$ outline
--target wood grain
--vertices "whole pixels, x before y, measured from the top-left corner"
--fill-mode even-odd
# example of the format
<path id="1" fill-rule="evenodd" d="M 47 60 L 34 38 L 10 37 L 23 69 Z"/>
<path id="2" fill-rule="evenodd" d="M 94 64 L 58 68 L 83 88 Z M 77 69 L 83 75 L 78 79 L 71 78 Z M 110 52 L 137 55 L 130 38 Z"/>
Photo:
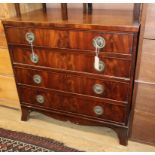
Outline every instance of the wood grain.
<path id="1" fill-rule="evenodd" d="M 139 37 L 137 51 L 138 49 L 137 56 L 136 64 L 135 73 L 135 80 L 139 79 L 138 78 L 139 72 L 141 65 L 140 67 L 141 59 L 142 51 L 143 39 L 145 26 L 146 16 L 147 8 L 147 4 L 142 4 L 142 8 L 140 20 L 141 25 L 140 28 Z M 130 128 L 129 132 L 130 130 L 129 136 L 133 137 L 132 136 L 132 130 L 134 130 L 133 122 L 134 116 L 134 112 L 136 100 L 137 92 L 137 84 L 138 86 L 137 82 L 134 81 L 134 86 L 132 100 L 131 116 L 130 119 Z"/>
<path id="2" fill-rule="evenodd" d="M 8 18 L 16 15 L 15 8 L 14 9 L 14 4 L 12 3 L 2 3 L 0 6 L 0 19 Z"/>
<path id="3" fill-rule="evenodd" d="M 16 16 L 16 12 L 15 10 L 14 3 L 2 3 L 0 6 L 0 19 L 9 18 L 15 16 Z M 38 3 L 30 3 L 32 4 L 28 3 L 24 3 L 20 5 L 21 9 L 21 13 L 25 13 L 28 12 L 42 8 L 42 5 Z"/>
<path id="4" fill-rule="evenodd" d="M 20 7 L 22 15 L 24 13 L 30 12 L 35 10 L 42 9 L 42 4 L 40 3 L 20 3 Z"/>
<path id="5" fill-rule="evenodd" d="M 99 32 L 81 31 L 71 30 L 65 31 L 60 29 L 56 30 L 51 29 L 27 28 L 6 27 L 6 35 L 8 43 L 9 44 L 23 44 L 28 45 L 30 44 L 26 41 L 25 36 L 27 32 L 33 32 L 35 37 L 34 44 L 35 46 L 39 46 L 53 48 L 65 48 L 83 50 L 91 50 L 95 51 L 95 47 L 93 45 L 93 39 L 99 36 L 102 36 L 105 40 L 105 47 L 100 50 L 102 52 L 109 52 L 127 54 L 131 54 L 132 50 L 133 36 L 133 34 L 121 33 L 123 34 L 118 33 L 104 32 L 105 31 Z"/>
<path id="6" fill-rule="evenodd" d="M 13 73 L 11 63 L 8 49 L 0 49 L 0 74 L 5 75 L 5 76 L 8 75 L 13 75 Z"/>
<path id="7" fill-rule="evenodd" d="M 20 105 L 19 100 L 14 100 L 10 99 L 12 100 L 5 98 L 0 98 L 0 106 L 3 106 L 9 109 L 10 108 L 14 109 L 18 109 L 19 110 L 20 109 Z"/>
<path id="8" fill-rule="evenodd" d="M 139 24 L 134 22 L 132 11 L 116 10 L 93 10 L 92 14 L 83 15 L 83 9 L 72 9 L 68 11 L 68 19 L 63 20 L 60 10 L 51 9 L 51 11 L 47 10 L 46 14 L 41 11 L 36 11 L 22 15 L 22 18 L 13 18 L 3 21 L 11 55 L 12 61 L 20 61 L 20 63 L 14 62 L 13 65 L 20 97 L 23 97 L 21 103 L 22 115 L 21 119 L 27 122 L 29 111 L 34 110 L 58 119 L 66 121 L 68 120 L 76 123 L 88 125 L 101 125 L 112 128 L 117 132 L 120 144 L 127 145 L 128 137 L 128 123 L 131 104 L 131 99 L 133 87 L 134 74 L 137 50 L 137 43 L 139 27 Z M 40 50 L 45 50 L 44 53 L 48 53 L 41 56 L 49 63 L 43 61 L 42 67 L 40 66 L 30 64 L 24 65 L 22 64 L 27 63 L 25 56 L 22 60 L 23 55 L 18 49 L 17 52 L 22 54 L 16 55 L 16 50 L 11 51 L 15 47 L 26 48 L 30 47 L 25 38 L 25 34 L 30 31 L 34 33 L 35 37 L 34 46 L 35 50 L 40 49 L 37 54 L 41 54 Z M 94 52 L 95 48 L 92 44 L 93 39 L 98 36 L 104 37 L 106 44 L 104 48 L 100 50 L 103 54 L 101 59 L 105 61 L 108 70 L 107 71 L 106 76 L 95 74 L 97 73 L 90 71 L 91 65 L 86 63 L 93 63 L 93 57 L 89 58 L 89 56 Z M 44 106 L 40 106 L 30 97 L 26 98 L 25 91 L 27 88 L 20 90 L 21 86 L 31 87 L 35 88 L 34 96 L 38 94 L 40 89 L 44 91 L 40 93 L 44 95 L 46 100 Z M 98 104 L 105 107 L 105 118 L 104 116 L 99 120 L 92 112 L 92 108 Z M 39 75 L 42 79 L 40 83 L 37 85 L 34 79 L 34 75 Z M 47 55 L 51 54 L 50 50 L 52 50 L 52 57 L 59 58 L 56 60 L 46 59 Z M 96 83 L 103 88 L 103 92 L 96 93 L 99 88 L 96 88 Z M 29 96 L 33 94 L 33 90 L 31 89 Z M 63 96 L 55 95 L 62 92 Z M 75 62 L 75 56 L 79 63 Z M 58 64 L 60 60 L 63 64 Z M 131 78 L 121 78 L 125 76 Z M 125 68 L 119 71 L 119 68 Z M 51 104 L 52 100 L 56 102 Z M 51 68 L 52 64 L 55 68 Z M 63 66 L 67 65 L 67 69 Z M 90 102 L 86 102 L 88 98 Z M 128 62 L 128 65 L 123 64 Z M 56 49 L 56 55 L 54 55 Z M 77 55 L 81 58 L 76 57 Z"/>
<path id="9" fill-rule="evenodd" d="M 14 129 L 15 131 L 20 132 L 28 133 L 33 135 L 37 135 L 42 137 L 46 137 L 62 142 L 67 146 L 88 152 L 136 152 L 155 152 L 155 147 L 153 146 L 147 145 L 140 143 L 136 143 L 130 140 L 129 145 L 125 147 L 118 144 L 118 139 L 115 137 L 117 136 L 115 132 L 109 128 L 96 126 L 85 126 L 74 124 L 68 121 L 60 121 L 46 116 L 42 114 L 37 112 L 33 112 L 30 116 L 32 119 L 27 122 L 21 122 L 20 119 L 21 111 L 3 107 L 0 107 L 0 112 L 1 120 L 0 127 L 5 129 L 12 130 Z"/>
<path id="10" fill-rule="evenodd" d="M 104 80 L 98 79 L 93 76 L 86 77 L 86 76 L 77 75 L 68 73 L 56 72 L 51 71 L 49 72 L 42 70 L 19 68 L 16 67 L 15 70 L 15 74 L 17 81 L 17 83 L 22 84 L 32 85 L 44 88 L 48 88 L 66 91 L 74 93 L 82 94 L 99 97 L 103 98 L 107 98 L 120 101 L 126 101 L 127 103 L 128 97 L 129 84 L 127 83 L 114 82 L 107 79 L 108 80 Z M 93 86 L 96 84 L 101 84 L 105 88 L 104 92 L 100 94 L 96 94 L 93 90 Z M 35 75 L 37 75 L 41 76 L 42 80 L 40 84 L 36 84 L 33 80 L 33 76 Z M 110 93 L 114 91 L 116 93 Z M 82 81 L 81 79 L 82 77 Z"/>
<path id="11" fill-rule="evenodd" d="M 0 6 L 0 104 L 3 105 L 10 107 L 14 107 L 19 108 L 19 102 L 16 88 L 14 80 L 14 77 L 11 75 L 13 74 L 10 60 L 5 36 L 3 26 L 1 22 L 2 19 L 9 18 L 16 15 L 14 5 L 13 3 L 1 3 Z M 40 5 L 42 4 L 36 3 L 31 4 L 26 3 L 21 5 L 21 12 L 23 13 L 38 9 L 39 9 L 43 6 Z"/>
<path id="12" fill-rule="evenodd" d="M 148 8 L 146 20 L 145 29 L 144 38 L 153 39 L 155 39 L 155 4 L 151 3 L 153 4 L 149 3 L 151 4 L 148 4 Z"/>
<path id="13" fill-rule="evenodd" d="M 150 40 L 154 32 L 153 31 L 154 27 L 152 27 L 153 22 L 154 24 L 154 20 L 153 16 L 154 16 L 152 8 L 151 10 L 151 6 L 153 7 L 154 4 L 147 4 L 147 6 L 145 5 L 143 9 L 142 19 L 141 24 L 141 28 L 139 44 L 139 48 L 136 73 L 136 78 L 137 82 L 135 84 L 134 92 L 133 103 L 135 103 L 134 117 L 133 119 L 132 134 L 131 139 L 133 139 L 140 142 L 151 144 L 155 144 L 154 129 L 155 131 L 155 114 L 154 116 L 155 110 L 155 100 L 154 96 L 155 86 L 153 83 L 155 82 L 155 78 L 154 74 L 155 70 L 154 71 L 155 65 L 154 61 L 155 57 L 155 54 L 154 49 L 155 51 L 154 45 L 155 41 L 154 40 Z M 145 28 L 145 35 L 143 36 L 144 32 L 144 26 Z M 145 39 L 143 37 L 145 37 L 149 39 Z M 147 17 L 146 19 L 146 15 L 147 13 Z"/>
<path id="14" fill-rule="evenodd" d="M 11 101 L 12 99 L 13 103 L 17 103 L 18 101 L 18 97 L 15 83 L 14 78 L 15 77 L 11 77 L 5 76 L 0 75 L 0 99 L 2 100 L 6 100 L 6 99 Z"/>
<path id="15" fill-rule="evenodd" d="M 135 78 L 137 81 L 138 77 L 140 68 L 141 59 L 142 51 L 143 41 L 145 26 L 146 19 L 147 7 L 148 9 L 147 4 L 142 4 L 141 20 L 141 22 L 140 20 L 141 24 L 138 43 L 137 51 L 138 49 L 137 56 L 136 67 L 135 74 Z M 136 94 L 136 88 L 135 88 L 134 92 L 135 90 L 135 93 L 134 94 Z M 133 97 L 133 101 L 134 99 L 136 97 Z M 135 95 L 133 95 L 135 96 L 137 95 Z"/>
<path id="16" fill-rule="evenodd" d="M 16 3 L 14 4 L 16 12 L 16 16 L 20 17 L 21 15 L 20 4 L 18 3 Z"/>
<path id="17" fill-rule="evenodd" d="M 142 4 L 140 3 L 134 3 L 134 7 L 133 12 L 134 15 L 133 15 L 135 22 L 140 22 L 141 12 Z"/>
<path id="18" fill-rule="evenodd" d="M 61 8 L 62 18 L 63 20 L 67 20 L 68 18 L 68 14 L 67 3 L 61 3 Z"/>
<path id="19" fill-rule="evenodd" d="M 126 4 L 122 3 L 117 4 L 119 3 L 93 3 L 93 8 L 96 9 L 102 9 L 106 10 L 104 9 L 115 10 L 133 10 L 133 3 L 124 3 Z M 81 3 L 68 3 L 68 7 L 69 9 L 71 8 L 75 9 L 84 7 L 83 6 L 83 4 Z M 57 8 L 57 9 L 60 8 L 60 4 L 59 3 L 55 3 L 51 4 L 52 3 L 47 3 L 47 7 L 52 9 Z"/>
<path id="20" fill-rule="evenodd" d="M 95 52 L 90 52 L 71 50 L 50 49 L 44 49 L 36 48 L 34 49 L 35 53 L 39 57 L 39 61 L 36 64 L 31 61 L 30 57 L 32 53 L 30 49 L 31 48 L 23 48 L 15 47 L 11 49 L 11 50 L 13 57 L 14 64 L 19 65 L 23 64 L 27 65 L 31 65 L 41 67 L 46 67 L 56 69 L 60 69 L 73 71 L 77 71 L 81 72 L 90 73 L 107 76 L 111 76 L 114 78 L 130 78 L 131 60 L 127 58 L 126 57 L 122 58 L 118 56 L 116 57 L 110 56 L 106 56 L 105 52 L 101 52 L 99 55 L 100 59 L 105 65 L 105 69 L 102 71 L 96 71 L 94 67 L 94 62 Z M 122 66 L 120 67 L 117 66 Z"/>
<path id="21" fill-rule="evenodd" d="M 121 106 L 114 105 L 110 104 L 107 104 L 103 102 L 94 102 L 90 100 L 88 100 L 84 98 L 78 98 L 72 95 L 71 97 L 68 93 L 68 95 L 64 95 L 63 93 L 54 92 L 52 91 L 48 91 L 41 89 L 37 89 L 29 87 L 19 87 L 21 94 L 21 102 L 27 103 L 36 106 L 41 106 L 48 109 L 55 109 L 65 111 L 67 114 L 67 112 L 71 112 L 76 114 L 80 114 L 92 117 L 95 117 L 99 119 L 106 119 L 108 120 L 120 122 L 120 123 L 125 121 L 125 107 Z M 95 106 L 101 106 L 104 110 L 103 114 L 101 115 L 99 115 L 95 114 L 94 110 Z M 41 104 L 36 101 L 36 97 L 37 95 L 41 95 L 43 96 L 45 100 L 43 104 Z M 23 95 L 26 93 L 28 95 Z"/>
<path id="22" fill-rule="evenodd" d="M 149 82 L 155 82 L 155 60 L 154 62 L 155 58 L 155 42 L 154 40 L 150 40 L 144 39 L 143 41 L 143 45 L 141 57 L 141 60 L 139 72 L 138 80 L 141 80 Z"/>
<path id="23" fill-rule="evenodd" d="M 0 22 L 0 48 L 6 48 L 7 46 L 7 44 L 4 32 L 3 26 L 1 22 L 1 19 Z"/>
<path id="24" fill-rule="evenodd" d="M 155 94 L 154 96 L 155 89 L 155 85 L 138 83 L 138 86 L 136 100 L 136 104 L 135 109 L 139 111 L 143 111 L 148 113 L 150 114 L 154 114 L 155 112 L 155 103 L 154 105 L 155 101 Z"/>
<path id="25" fill-rule="evenodd" d="M 3 27 L 1 23 L 2 18 L 3 19 L 12 17 L 16 15 L 16 13 L 15 8 L 13 3 L 1 3 L 0 8 L 0 47 L 7 47 L 7 45 L 4 33 Z M 26 3 L 25 4 L 21 4 L 20 6 L 21 8 L 21 12 L 24 13 L 28 12 L 42 8 L 42 5 L 38 3 L 34 3 L 30 4 Z"/>
<path id="26" fill-rule="evenodd" d="M 155 136 L 154 132 L 155 126 L 155 114 L 151 114 L 144 111 L 139 110 L 135 110 L 135 115 L 134 119 L 133 124 L 134 129 L 132 133 L 132 139 L 137 141 L 149 144 L 155 145 Z"/>
<path id="27" fill-rule="evenodd" d="M 105 29 L 111 31 L 121 31 L 134 32 L 138 32 L 139 28 L 139 24 L 134 22 L 133 17 L 133 11 L 129 10 L 99 10 L 97 9 L 92 12 L 91 16 L 87 14 L 83 15 L 83 9 L 72 9 L 68 10 L 68 20 L 63 20 L 61 12 L 61 9 L 53 9 L 47 10 L 47 14 L 44 13 L 41 8 L 41 10 L 34 11 L 30 13 L 23 14 L 21 19 L 16 17 L 3 21 L 3 23 L 7 25 L 8 24 L 14 26 L 35 26 L 33 25 L 38 26 L 46 27 L 50 26 L 51 27 L 72 28 L 89 30 L 94 29 L 102 30 Z M 14 22 L 14 21 L 18 21 L 19 22 Z M 86 20 L 89 19 L 91 20 Z"/>

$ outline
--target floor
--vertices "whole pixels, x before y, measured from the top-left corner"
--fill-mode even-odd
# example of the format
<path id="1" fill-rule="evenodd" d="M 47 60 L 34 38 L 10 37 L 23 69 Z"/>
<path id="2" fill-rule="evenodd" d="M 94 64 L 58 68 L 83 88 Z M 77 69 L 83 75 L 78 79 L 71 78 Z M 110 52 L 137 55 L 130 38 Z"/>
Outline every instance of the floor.
<path id="1" fill-rule="evenodd" d="M 118 151 L 146 151 L 155 152 L 155 147 L 135 142 L 131 141 L 130 140 L 128 146 L 123 146 L 119 145 L 117 136 L 115 132 L 109 128 L 99 127 L 81 126 L 73 124 L 69 122 L 65 122 L 59 121 L 56 120 L 35 112 L 32 112 L 29 121 L 25 122 L 20 121 L 20 110 L 11 109 L 4 107 L 0 107 L 0 127 L 2 128 L 9 129 L 17 131 L 21 131 L 23 132 L 50 138 L 57 140 L 64 143 L 66 145 L 80 150 L 94 152 L 103 151 L 101 152 Z"/>

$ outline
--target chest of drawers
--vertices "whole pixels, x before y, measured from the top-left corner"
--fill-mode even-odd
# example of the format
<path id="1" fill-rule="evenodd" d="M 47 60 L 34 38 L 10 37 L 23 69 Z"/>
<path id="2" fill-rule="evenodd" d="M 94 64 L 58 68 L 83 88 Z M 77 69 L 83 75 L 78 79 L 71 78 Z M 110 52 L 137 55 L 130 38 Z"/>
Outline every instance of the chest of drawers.
<path id="1" fill-rule="evenodd" d="M 86 14 L 84 19 L 80 18 L 81 13 L 79 13 L 79 20 L 72 12 L 69 20 L 63 21 L 56 11 L 50 12 L 46 15 L 39 11 L 34 12 L 23 15 L 22 18 L 14 18 L 3 21 L 4 27 L 14 71 L 17 88 L 21 105 L 22 116 L 21 120 L 26 121 L 29 115 L 29 112 L 33 110 L 38 111 L 54 118 L 66 121 L 67 120 L 79 124 L 88 125 L 105 126 L 113 129 L 117 132 L 121 145 L 127 145 L 130 115 L 132 104 L 131 100 L 133 89 L 134 74 L 137 50 L 137 44 L 139 25 L 134 23 L 132 19 L 131 14 L 127 14 L 129 20 L 127 24 L 125 18 L 121 13 L 117 15 L 120 20 L 111 22 L 109 19 L 110 26 L 104 21 L 104 13 L 99 12 L 100 17 L 96 11 L 91 17 L 98 17 L 104 23 L 99 23 L 99 20 L 94 22 L 86 20 L 88 18 Z M 95 50 L 99 50 L 99 65 L 98 69 L 95 69 L 94 64 Z"/>

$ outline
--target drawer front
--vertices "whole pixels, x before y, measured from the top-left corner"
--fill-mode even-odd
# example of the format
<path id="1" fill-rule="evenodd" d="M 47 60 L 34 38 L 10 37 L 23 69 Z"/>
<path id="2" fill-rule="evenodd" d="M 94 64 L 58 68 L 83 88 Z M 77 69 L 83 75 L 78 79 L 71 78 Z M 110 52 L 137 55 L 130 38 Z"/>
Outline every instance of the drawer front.
<path id="1" fill-rule="evenodd" d="M 102 102 L 96 102 L 80 97 L 75 97 L 74 95 L 70 95 L 62 93 L 60 93 L 52 91 L 47 91 L 40 89 L 31 88 L 27 87 L 22 87 L 20 86 L 19 88 L 21 96 L 20 97 L 22 102 L 29 104 L 30 104 L 33 106 L 40 106 L 46 108 L 48 108 L 70 112 L 77 114 L 81 114 L 87 116 L 93 117 L 95 118 L 108 120 L 115 121 L 121 123 L 122 123 L 125 121 L 126 111 L 126 107 L 124 106 L 120 106 L 106 103 Z M 40 96 L 40 101 L 39 99 Z"/>
<path id="2" fill-rule="evenodd" d="M 70 92 L 75 93 L 93 96 L 121 101 L 127 101 L 128 99 L 128 88 L 129 84 L 127 83 L 118 82 L 107 80 L 102 80 L 89 76 L 90 77 L 71 74 L 67 74 L 60 72 L 49 72 L 41 70 L 24 69 L 20 68 L 15 68 L 17 83 L 32 85 L 41 87 L 45 88 L 49 88 L 61 90 Z M 41 79 L 39 83 L 37 79 Z"/>
<path id="3" fill-rule="evenodd" d="M 132 34 L 124 33 L 118 33 L 102 32 L 86 31 L 66 30 L 67 31 L 61 30 L 42 29 L 36 28 L 37 29 L 29 28 L 22 28 L 6 27 L 6 32 L 8 43 L 19 44 L 24 44 L 29 45 L 25 38 L 25 36 L 27 32 L 31 32 L 33 33 L 35 38 L 34 41 L 34 45 L 39 46 L 41 46 L 53 48 L 67 48 L 72 49 L 91 50 L 95 51 L 95 47 L 93 45 L 93 39 L 99 36 L 103 37 L 105 41 L 105 46 L 99 51 L 109 52 L 122 53 L 126 54 L 130 54 L 132 50 L 133 36 Z"/>
<path id="4" fill-rule="evenodd" d="M 67 70 L 84 72 L 98 74 L 102 75 L 119 77 L 128 78 L 130 77 L 130 72 L 131 64 L 130 60 L 123 58 L 104 57 L 104 52 L 100 53 L 99 57 L 102 62 L 101 70 L 96 70 L 94 67 L 94 62 L 95 52 L 89 53 L 73 51 L 60 50 L 52 49 L 54 50 L 36 49 L 34 50 L 38 60 L 34 63 L 32 59 L 31 61 L 31 50 L 26 48 L 27 49 L 17 48 L 13 48 L 12 50 L 13 60 L 15 63 L 30 64 L 28 65 L 42 66 L 54 68 L 59 69 L 63 69 Z"/>

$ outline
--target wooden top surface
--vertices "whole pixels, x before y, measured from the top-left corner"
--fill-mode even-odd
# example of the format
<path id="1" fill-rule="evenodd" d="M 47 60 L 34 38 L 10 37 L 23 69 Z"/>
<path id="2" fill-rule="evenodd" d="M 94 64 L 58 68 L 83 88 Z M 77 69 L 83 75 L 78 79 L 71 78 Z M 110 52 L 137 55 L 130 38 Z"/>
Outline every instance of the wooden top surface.
<path id="1" fill-rule="evenodd" d="M 85 14 L 83 14 L 83 9 L 68 9 L 68 19 L 64 20 L 63 21 L 61 9 L 48 9 L 46 14 L 42 10 L 38 10 L 24 14 L 23 13 L 21 17 L 15 17 L 8 19 L 3 20 L 4 25 L 17 26 L 29 26 L 52 27 L 74 28 L 81 29 L 85 29 L 92 30 L 90 29 L 101 30 L 122 31 L 137 32 L 139 28 L 139 23 L 134 21 L 133 16 L 133 11 L 123 10 L 93 10 L 92 14 L 91 15 Z"/>

